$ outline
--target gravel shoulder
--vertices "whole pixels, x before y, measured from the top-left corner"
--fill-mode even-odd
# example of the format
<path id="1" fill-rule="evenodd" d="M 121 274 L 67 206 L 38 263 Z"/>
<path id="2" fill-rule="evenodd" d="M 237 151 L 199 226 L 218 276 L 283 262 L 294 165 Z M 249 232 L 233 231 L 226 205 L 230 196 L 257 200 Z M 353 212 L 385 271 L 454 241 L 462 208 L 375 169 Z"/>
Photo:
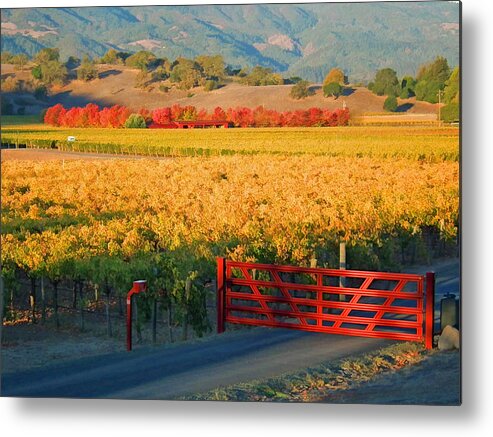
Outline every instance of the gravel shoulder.
<path id="1" fill-rule="evenodd" d="M 399 370 L 380 375 L 371 381 L 348 390 L 335 392 L 322 399 L 321 402 L 328 403 L 357 404 L 366 404 L 429 405 L 442 405 L 457 406 L 461 405 L 461 367 L 460 352 L 456 350 L 447 352 L 435 352 L 427 356 L 420 362 L 403 368 Z"/>
<path id="2" fill-rule="evenodd" d="M 11 326 L 2 326 L 2 336 L 0 368 L 2 373 L 7 373 L 38 368 L 73 360 L 78 358 L 95 356 L 124 350 L 125 344 L 121 338 L 111 338 L 100 336 L 96 336 L 92 333 L 82 333 L 74 329 L 66 329 L 57 331 L 51 327 L 24 323 Z"/>

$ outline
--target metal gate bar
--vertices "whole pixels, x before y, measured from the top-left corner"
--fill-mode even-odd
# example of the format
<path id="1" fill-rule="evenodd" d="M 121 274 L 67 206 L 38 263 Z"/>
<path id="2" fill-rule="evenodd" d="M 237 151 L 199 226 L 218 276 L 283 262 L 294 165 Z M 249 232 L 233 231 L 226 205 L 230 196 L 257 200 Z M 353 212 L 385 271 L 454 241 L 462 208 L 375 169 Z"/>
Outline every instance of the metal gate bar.
<path id="1" fill-rule="evenodd" d="M 328 269 L 240 262 L 217 258 L 217 333 L 224 332 L 226 322 L 230 323 L 296 329 L 306 331 L 411 341 L 425 341 L 426 347 L 431 349 L 433 339 L 434 273 L 419 275 L 365 271 Z"/>

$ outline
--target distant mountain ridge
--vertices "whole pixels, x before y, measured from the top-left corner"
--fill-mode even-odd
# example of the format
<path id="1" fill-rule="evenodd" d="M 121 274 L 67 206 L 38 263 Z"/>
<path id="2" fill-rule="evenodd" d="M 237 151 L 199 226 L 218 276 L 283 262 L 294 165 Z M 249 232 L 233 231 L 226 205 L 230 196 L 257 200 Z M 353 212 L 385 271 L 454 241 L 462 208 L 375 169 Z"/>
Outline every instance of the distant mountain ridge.
<path id="1" fill-rule="evenodd" d="M 310 80 L 320 82 L 329 69 L 335 66 L 343 68 L 351 81 L 366 81 L 372 79 L 379 68 L 388 67 L 394 68 L 400 76 L 407 74 L 415 75 L 418 66 L 440 55 L 445 56 L 452 67 L 459 63 L 459 4 L 455 2 L 422 2 L 291 4 L 107 7 L 2 9 L 2 50 L 32 55 L 44 47 L 59 47 L 63 59 L 73 55 L 80 57 L 84 55 L 101 56 L 110 48 L 132 52 L 144 49 L 172 59 L 182 56 L 191 58 L 201 54 L 222 54 L 226 62 L 234 66 L 250 66 L 259 65 L 271 67 L 286 76 L 298 75 Z"/>

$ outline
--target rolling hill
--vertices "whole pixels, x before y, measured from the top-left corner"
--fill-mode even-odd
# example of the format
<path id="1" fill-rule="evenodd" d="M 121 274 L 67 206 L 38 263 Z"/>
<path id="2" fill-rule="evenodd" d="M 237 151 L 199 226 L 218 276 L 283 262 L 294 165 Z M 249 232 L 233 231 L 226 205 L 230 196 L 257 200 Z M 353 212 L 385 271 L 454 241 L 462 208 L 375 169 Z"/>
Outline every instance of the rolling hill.
<path id="1" fill-rule="evenodd" d="M 314 95 L 301 100 L 292 99 L 289 94 L 292 85 L 278 85 L 257 87 L 243 85 L 231 80 L 222 88 L 209 92 L 204 91 L 202 87 L 195 88 L 190 91 L 174 89 L 166 93 L 159 90 L 157 83 L 145 90 L 133 87 L 139 70 L 121 66 L 111 66 L 99 65 L 99 78 L 88 82 L 73 80 L 62 87 L 55 87 L 46 101 L 36 101 L 32 95 L 23 95 L 4 93 L 5 97 L 15 102 L 20 101 L 15 107 L 26 106 L 26 113 L 37 113 L 44 107 L 60 103 L 66 107 L 83 106 L 90 102 L 103 106 L 124 105 L 136 110 L 143 107 L 153 109 L 178 103 L 183 106 L 191 105 L 211 111 L 219 105 L 224 108 L 242 106 L 253 108 L 262 105 L 267 108 L 281 111 L 286 110 L 306 109 L 312 107 L 317 107 L 330 109 L 341 108 L 344 103 L 353 116 L 367 113 L 382 112 L 385 96 L 376 96 L 364 87 L 348 87 L 344 94 L 337 99 L 324 97 L 320 85 L 314 85 Z M 410 114 L 435 114 L 438 106 L 413 99 L 400 100 L 401 111 Z M 2 69 L 2 78 L 9 76 L 22 80 L 29 80 L 30 70 L 18 71 L 14 70 L 13 66 L 3 64 Z"/>
<path id="2" fill-rule="evenodd" d="M 144 49 L 153 51 L 157 55 L 174 59 L 180 56 L 193 57 L 202 54 L 222 54 L 227 63 L 234 66 L 250 66 L 259 65 L 271 67 L 286 76 L 297 75 L 318 83 L 333 66 L 343 67 L 351 82 L 370 80 L 379 68 L 388 67 L 395 69 L 400 77 L 406 74 L 415 75 L 418 66 L 440 55 L 445 56 L 453 67 L 459 63 L 459 2 L 432 1 L 428 2 L 385 2 L 357 3 L 167 6 L 2 9 L 2 50 L 33 55 L 44 47 L 59 47 L 63 59 L 73 54 L 81 58 L 85 53 L 93 57 L 102 55 L 110 48 L 132 52 Z"/>

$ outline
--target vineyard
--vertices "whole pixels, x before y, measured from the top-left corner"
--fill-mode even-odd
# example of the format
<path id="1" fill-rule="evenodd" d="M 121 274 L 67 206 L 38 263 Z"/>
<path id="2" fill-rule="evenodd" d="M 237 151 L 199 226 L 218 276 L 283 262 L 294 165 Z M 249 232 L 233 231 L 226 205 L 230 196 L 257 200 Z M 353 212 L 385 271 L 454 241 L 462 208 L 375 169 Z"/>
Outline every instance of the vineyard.
<path id="1" fill-rule="evenodd" d="M 56 149 L 66 151 L 104 153 L 120 155 L 141 155 L 153 157 L 207 156 L 271 154 L 276 155 L 296 155 L 311 154 L 332 157 L 406 158 L 412 160 L 421 160 L 429 162 L 458 161 L 459 157 L 458 142 L 458 127 L 368 127 L 292 128 L 197 129 L 124 129 L 94 128 L 67 128 L 53 127 L 43 124 L 11 124 L 9 117 L 5 117 L 8 124 L 2 127 L 2 144 L 8 145 Z M 67 136 L 75 136 L 76 142 L 67 142 Z"/>
<path id="2" fill-rule="evenodd" d="M 213 327 L 207 310 L 214 297 L 215 256 L 226 256 L 234 260 L 337 267 L 339 241 L 347 242 L 349 268 L 397 271 L 404 264 L 430 260 L 430 256 L 443 256 L 455 250 L 458 232 L 459 172 L 456 128 L 378 128 L 282 129 L 271 129 L 163 131 L 52 128 L 38 125 L 3 127 L 2 134 L 21 141 L 63 141 L 68 134 L 78 137 L 74 147 L 92 144 L 95 138 L 103 144 L 149 150 L 170 147 L 174 150 L 228 150 L 237 156 L 214 156 L 201 158 L 79 161 L 62 162 L 2 161 L 2 271 L 5 287 L 4 320 L 16 320 L 19 308 L 29 308 L 29 320 L 47 319 L 59 326 L 60 289 L 73 289 L 73 305 L 80 312 L 79 327 L 84 330 L 84 313 L 103 297 L 108 335 L 112 334 L 114 310 L 136 278 L 147 278 L 150 290 L 140 299 L 138 328 L 148 319 L 155 332 L 158 314 L 166 314 L 168 329 L 179 326 L 183 339 L 192 334 L 201 336 Z M 256 153 L 256 157 L 241 156 L 241 152 Z"/>

